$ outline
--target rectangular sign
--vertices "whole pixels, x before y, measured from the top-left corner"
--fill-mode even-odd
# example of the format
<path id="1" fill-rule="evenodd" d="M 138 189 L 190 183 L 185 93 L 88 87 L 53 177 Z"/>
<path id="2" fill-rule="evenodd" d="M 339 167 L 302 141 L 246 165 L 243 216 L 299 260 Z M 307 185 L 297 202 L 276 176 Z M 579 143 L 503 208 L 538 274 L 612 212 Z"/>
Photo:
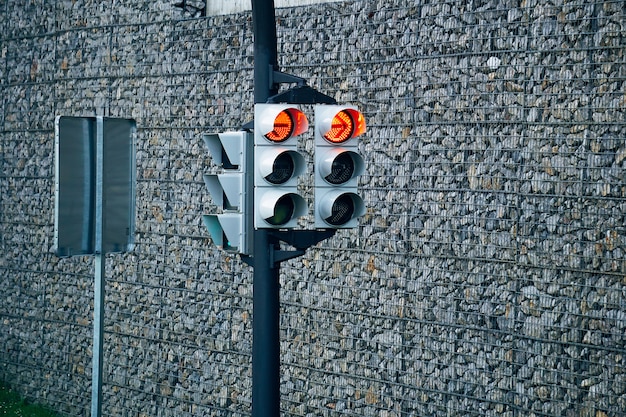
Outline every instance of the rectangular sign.
<path id="1" fill-rule="evenodd" d="M 55 224 L 54 237 L 56 254 L 61 257 L 130 251 L 134 244 L 135 208 L 135 142 L 136 125 L 134 120 L 97 117 L 74 117 L 58 116 L 55 121 Z"/>

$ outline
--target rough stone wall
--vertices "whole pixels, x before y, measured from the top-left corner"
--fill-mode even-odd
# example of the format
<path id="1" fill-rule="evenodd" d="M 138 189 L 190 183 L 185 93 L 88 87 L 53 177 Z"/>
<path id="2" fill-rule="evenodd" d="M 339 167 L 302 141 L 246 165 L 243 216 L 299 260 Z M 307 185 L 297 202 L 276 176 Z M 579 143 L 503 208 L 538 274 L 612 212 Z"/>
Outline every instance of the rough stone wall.
<path id="1" fill-rule="evenodd" d="M 569 416 L 620 416 L 626 409 L 626 218 L 626 11 L 623 1 L 456 1 L 428 3 L 398 0 L 345 2 L 278 11 L 281 69 L 305 77 L 317 89 L 363 109 L 370 128 L 360 147 L 368 166 L 360 187 L 369 210 L 357 230 L 344 231 L 282 267 L 282 409 L 286 415 L 435 416 L 442 415 Z M 251 271 L 236 258 L 214 249 L 199 217 L 213 208 L 201 176 L 213 168 L 201 140 L 201 133 L 237 128 L 252 118 L 252 32 L 250 14 L 188 19 L 172 2 L 65 0 L 56 2 L 0 2 L 0 291 L 0 376 L 31 397 L 49 403 L 69 416 L 89 414 L 93 261 L 89 257 L 58 260 L 52 253 L 54 163 L 53 122 L 55 115 L 102 115 L 137 119 L 137 249 L 132 253 L 108 257 L 104 414 L 117 416 L 246 415 L 250 413 Z M 310 155 L 312 138 L 304 138 L 301 149 Z M 310 177 L 301 184 L 305 194 L 310 191 Z"/>

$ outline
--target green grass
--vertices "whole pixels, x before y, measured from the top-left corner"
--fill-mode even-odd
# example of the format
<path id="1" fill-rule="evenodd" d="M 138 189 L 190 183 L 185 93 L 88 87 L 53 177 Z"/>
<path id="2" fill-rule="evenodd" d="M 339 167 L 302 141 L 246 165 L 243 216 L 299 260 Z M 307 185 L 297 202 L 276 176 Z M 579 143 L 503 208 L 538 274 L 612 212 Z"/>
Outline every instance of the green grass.
<path id="1" fill-rule="evenodd" d="M 16 393 L 10 389 L 4 384 L 0 382 L 0 417 L 59 417 L 58 414 L 40 405 L 30 404 Z"/>

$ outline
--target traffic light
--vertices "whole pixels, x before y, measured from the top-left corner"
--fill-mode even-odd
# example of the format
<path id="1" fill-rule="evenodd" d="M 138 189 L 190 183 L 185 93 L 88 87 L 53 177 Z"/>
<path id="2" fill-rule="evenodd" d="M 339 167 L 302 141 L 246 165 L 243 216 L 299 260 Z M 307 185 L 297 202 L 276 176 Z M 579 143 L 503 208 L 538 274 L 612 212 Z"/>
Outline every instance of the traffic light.
<path id="1" fill-rule="evenodd" d="M 252 160 L 251 156 L 252 146 L 251 134 L 245 131 L 238 131 L 204 135 L 203 139 L 216 165 L 222 168 L 220 173 L 204 175 L 204 182 L 220 213 L 204 215 L 203 220 L 215 244 L 226 251 L 248 255 L 252 254 L 252 230 L 250 216 L 252 209 L 252 190 L 250 176 Z"/>
<path id="2" fill-rule="evenodd" d="M 315 228 L 352 228 L 357 226 L 358 218 L 366 212 L 363 200 L 357 193 L 358 176 L 364 172 L 364 160 L 358 152 L 358 142 L 354 139 L 366 131 L 366 123 L 363 114 L 354 108 L 336 105 L 316 105 L 315 110 L 315 192 Z"/>
<path id="3" fill-rule="evenodd" d="M 297 191 L 298 178 L 305 170 L 305 161 L 303 155 L 297 151 L 297 136 L 305 132 L 308 128 L 308 121 L 304 113 L 292 105 L 274 104 L 255 104 L 254 127 L 254 229 L 271 228 L 292 228 L 296 226 L 298 218 L 307 214 L 308 210 L 305 200 Z"/>

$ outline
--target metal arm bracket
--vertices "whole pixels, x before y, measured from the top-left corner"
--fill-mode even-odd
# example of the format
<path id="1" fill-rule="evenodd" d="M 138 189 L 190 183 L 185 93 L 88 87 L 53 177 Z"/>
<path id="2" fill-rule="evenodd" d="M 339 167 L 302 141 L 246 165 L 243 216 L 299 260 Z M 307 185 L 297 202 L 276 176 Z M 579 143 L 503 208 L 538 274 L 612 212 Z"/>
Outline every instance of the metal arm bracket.
<path id="1" fill-rule="evenodd" d="M 317 91 L 311 87 L 306 85 L 298 86 L 275 95 L 268 98 L 267 103 L 282 103 L 305 104 L 337 104 L 337 102 L 334 98 Z"/>
<path id="2" fill-rule="evenodd" d="M 331 237 L 336 233 L 336 229 L 297 230 L 293 230 L 272 230 L 268 233 L 276 239 L 284 242 L 294 247 L 299 250 L 305 250 L 314 245 L 322 241 Z"/>
<path id="3" fill-rule="evenodd" d="M 277 89 L 280 84 L 289 84 L 296 83 L 297 86 L 272 96 L 267 99 L 267 103 L 282 103 L 305 104 L 336 104 L 337 102 L 334 98 L 319 92 L 306 84 L 306 80 L 304 78 L 281 72 L 275 69 L 270 64 L 269 73 L 269 84 L 270 90 Z"/>
<path id="4" fill-rule="evenodd" d="M 269 84 L 270 89 L 274 87 L 278 84 L 283 84 L 296 83 L 300 86 L 306 85 L 306 81 L 304 78 L 285 73 L 274 69 L 272 65 L 270 65 L 269 76 Z"/>

